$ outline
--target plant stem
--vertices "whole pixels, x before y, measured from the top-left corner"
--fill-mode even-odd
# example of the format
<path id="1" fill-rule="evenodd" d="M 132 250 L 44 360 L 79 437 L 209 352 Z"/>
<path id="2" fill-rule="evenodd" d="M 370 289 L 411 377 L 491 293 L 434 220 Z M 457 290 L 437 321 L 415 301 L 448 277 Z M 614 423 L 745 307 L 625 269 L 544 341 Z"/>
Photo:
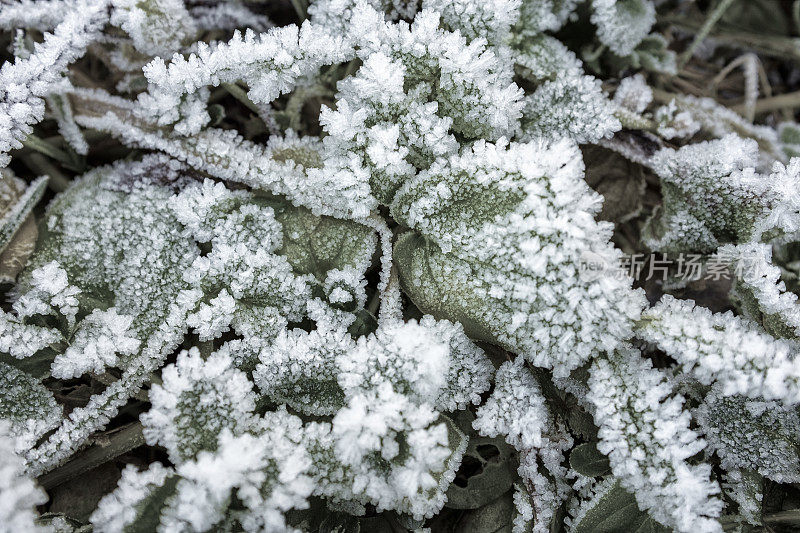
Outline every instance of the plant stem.
<path id="1" fill-rule="evenodd" d="M 755 114 L 765 113 L 782 109 L 792 109 L 800 107 L 800 91 L 798 91 L 761 99 L 756 101 L 754 109 Z M 744 109 L 744 105 L 738 105 L 733 108 L 734 110 L 741 113 Z"/>
<path id="2" fill-rule="evenodd" d="M 257 105 L 251 101 L 244 90 L 236 84 L 232 83 L 222 83 L 221 86 L 222 87 L 237 100 L 258 116 L 260 115 L 260 111 Z"/>
<path id="3" fill-rule="evenodd" d="M 71 157 L 67 153 L 35 135 L 31 134 L 22 142 L 23 146 L 30 149 L 43 154 L 64 164 L 71 164 L 73 161 Z"/>
<path id="4" fill-rule="evenodd" d="M 307 18 L 307 3 L 303 0 L 291 0 L 291 3 L 297 14 L 301 22 Z"/>
<path id="5" fill-rule="evenodd" d="M 71 184 L 71 180 L 65 175 L 45 157 L 41 153 L 32 152 L 27 154 L 22 155 L 21 158 L 26 165 L 37 174 L 46 175 L 50 178 L 48 182 L 48 187 L 57 193 L 63 191 Z"/>
<path id="6" fill-rule="evenodd" d="M 764 515 L 763 519 L 765 523 L 774 524 L 788 524 L 795 525 L 800 524 L 800 509 L 794 509 L 765 515 Z"/>
<path id="7" fill-rule="evenodd" d="M 689 47 L 682 53 L 677 62 L 679 68 L 686 64 L 690 60 L 697 48 L 701 43 L 709 34 L 714 26 L 728 8 L 733 2 L 733 0 L 721 0 L 717 6 L 713 9 L 706 19 L 699 31 L 698 31 Z"/>
<path id="8" fill-rule="evenodd" d="M 50 472 L 41 476 L 38 481 L 43 488 L 50 489 L 66 482 L 144 444 L 144 438 L 142 432 L 142 426 L 139 421 L 124 428 L 110 436 L 106 444 L 95 444 L 78 455 L 70 461 Z"/>
<path id="9" fill-rule="evenodd" d="M 800 59 L 800 39 L 770 35 L 766 35 L 737 31 L 713 31 L 709 33 L 710 38 L 723 45 L 739 49 L 753 49 L 765 55 L 793 61 Z M 697 33 L 702 29 L 700 25 L 685 17 L 665 16 L 660 18 L 660 22 L 673 25 L 682 30 L 691 33 Z"/>

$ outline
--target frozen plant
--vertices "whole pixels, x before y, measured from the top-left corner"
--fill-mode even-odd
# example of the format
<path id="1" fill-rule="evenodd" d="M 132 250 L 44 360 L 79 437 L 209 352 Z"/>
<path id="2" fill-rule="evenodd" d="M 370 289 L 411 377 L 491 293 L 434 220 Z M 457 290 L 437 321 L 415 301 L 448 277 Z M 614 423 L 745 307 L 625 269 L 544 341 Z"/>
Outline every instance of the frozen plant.
<path id="1" fill-rule="evenodd" d="M 554 0 L 0 0 L 3 62 L 0 77 L 0 531 L 119 532 L 450 532 L 454 531 L 718 533 L 770 525 L 794 516 L 800 469 L 800 343 L 800 163 L 793 93 L 779 94 L 793 81 L 794 29 L 757 33 L 759 22 L 784 27 L 764 1 Z M 678 281 L 680 266 L 668 265 L 663 281 L 639 274 L 637 262 L 647 252 L 692 259 L 706 279 Z M 65 504 L 85 477 L 104 494 L 87 491 L 79 505 Z M 744 87 L 731 75 L 737 66 L 745 66 Z"/>

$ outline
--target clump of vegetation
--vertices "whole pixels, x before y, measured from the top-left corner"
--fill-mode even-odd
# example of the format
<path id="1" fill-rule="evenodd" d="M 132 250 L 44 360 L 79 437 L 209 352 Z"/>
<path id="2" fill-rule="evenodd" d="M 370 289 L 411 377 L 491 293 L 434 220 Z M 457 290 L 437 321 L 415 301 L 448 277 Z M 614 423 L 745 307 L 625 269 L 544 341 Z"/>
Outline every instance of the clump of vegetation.
<path id="1" fill-rule="evenodd" d="M 657 532 L 789 531 L 800 526 L 800 245 L 800 74 L 800 0 L 300 0 L 6 0 L 0 4 L 3 59 L 0 75 L 0 286 L 5 296 L 0 318 L 0 531 L 117 532 L 237 531 L 292 532 Z"/>

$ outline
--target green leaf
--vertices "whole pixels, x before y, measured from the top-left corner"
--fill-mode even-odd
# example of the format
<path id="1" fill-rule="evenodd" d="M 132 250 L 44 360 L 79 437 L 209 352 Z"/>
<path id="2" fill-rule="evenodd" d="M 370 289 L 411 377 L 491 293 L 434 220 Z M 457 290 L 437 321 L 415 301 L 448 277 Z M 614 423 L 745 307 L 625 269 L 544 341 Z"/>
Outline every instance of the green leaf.
<path id="1" fill-rule="evenodd" d="M 453 255 L 444 254 L 438 245 L 415 232 L 408 232 L 399 236 L 394 247 L 394 257 L 403 289 L 416 306 L 424 312 L 462 324 L 467 335 L 473 339 L 497 343 L 495 332 L 485 322 L 488 303 L 485 297 L 491 288 L 480 278 L 474 275 L 471 285 L 450 283 L 453 273 L 462 269 L 472 271 L 471 267 Z"/>
<path id="2" fill-rule="evenodd" d="M 606 474 L 610 472 L 609 459 L 598 450 L 595 443 L 583 443 L 572 450 L 569 457 L 570 466 L 577 472 L 583 475 L 591 477 L 598 477 Z"/>
<path id="3" fill-rule="evenodd" d="M 633 495 L 621 487 L 620 481 L 609 481 L 609 485 L 605 490 L 601 490 L 590 501 L 585 503 L 573 526 L 572 533 L 669 533 L 668 529 L 654 521 L 647 513 L 640 510 Z"/>
<path id="4" fill-rule="evenodd" d="M 465 513 L 464 517 L 459 521 L 457 530 L 461 533 L 511 533 L 514 514 L 514 506 L 511 492 L 507 491 L 505 494 L 481 507 Z"/>
<path id="5" fill-rule="evenodd" d="M 185 237 L 182 227 L 168 207 L 168 202 L 180 185 L 188 182 L 188 176 L 167 165 L 163 157 L 149 156 L 139 162 L 126 162 L 96 169 L 86 174 L 49 204 L 45 218 L 39 226 L 40 233 L 35 252 L 18 279 L 20 293 L 24 295 L 31 285 L 31 273 L 38 268 L 54 260 L 67 272 L 70 285 L 78 287 L 81 292 L 77 295 L 80 318 L 97 308 L 104 309 L 115 306 L 119 313 L 134 316 L 132 328 L 140 338 L 145 338 L 163 324 L 163 318 L 181 290 L 189 287 L 182 277 L 200 252 L 195 243 Z M 131 356 L 127 356 L 119 367 L 124 368 Z M 142 255 L 143 249 L 147 251 L 146 261 Z"/>
<path id="6" fill-rule="evenodd" d="M 283 225 L 283 246 L 275 252 L 285 256 L 296 274 L 312 274 L 320 284 L 324 285 L 325 296 L 329 296 L 332 289 L 340 288 L 352 294 L 353 299 L 342 305 L 348 311 L 356 310 L 359 299 L 359 289 L 330 277 L 331 271 L 336 270 L 354 269 L 360 277 L 369 266 L 377 247 L 377 237 L 371 228 L 354 222 L 326 216 L 316 216 L 304 208 L 288 208 L 281 211 L 276 211 L 276 220 Z"/>
<path id="7" fill-rule="evenodd" d="M 755 471 L 768 478 L 784 483 L 800 481 L 800 417 L 796 408 L 777 402 L 767 402 L 749 399 L 742 396 L 724 396 L 715 391 L 709 394 L 695 412 L 695 418 L 702 429 L 710 449 L 715 451 L 722 460 L 723 467 L 727 470 L 737 468 Z"/>
<path id="8" fill-rule="evenodd" d="M 319 533 L 360 533 L 361 530 L 359 522 L 356 517 L 343 513 L 336 513 L 330 512 L 323 520 L 319 527 Z"/>
<path id="9" fill-rule="evenodd" d="M 623 57 L 618 56 L 614 54 L 609 54 L 608 62 L 615 70 L 620 71 L 631 68 L 636 69 L 644 69 L 648 71 L 674 75 L 677 69 L 676 64 L 676 53 L 668 49 L 668 42 L 661 34 L 653 33 L 644 38 L 630 55 Z"/>
<path id="10" fill-rule="evenodd" d="M 151 533 L 157 530 L 160 524 L 160 518 L 161 512 L 167 502 L 176 492 L 177 485 L 181 478 L 176 474 L 168 476 L 165 480 L 163 484 L 155 488 L 142 500 L 135 506 L 136 514 L 136 518 L 124 530 L 125 533 Z"/>
<path id="11" fill-rule="evenodd" d="M 483 506 L 496 499 L 498 494 L 503 494 L 511 488 L 516 477 L 514 464 L 515 452 L 502 438 L 493 438 L 483 437 L 473 434 L 470 440 L 455 481 L 450 486 L 447 493 L 447 507 L 457 509 L 476 509 Z"/>
<path id="12" fill-rule="evenodd" d="M 46 348 L 29 357 L 18 359 L 6 354 L 0 354 L 0 364 L 5 364 L 15 368 L 38 379 L 42 379 L 49 376 L 52 363 L 57 353 L 51 348 Z"/>
<path id="13" fill-rule="evenodd" d="M 51 392 L 42 385 L 40 381 L 32 376 L 5 363 L 0 363 L 0 374 L 3 378 L 0 382 L 0 418 L 10 421 L 13 431 L 17 434 L 22 436 L 27 443 L 32 444 L 42 435 L 61 421 L 61 407 L 56 401 Z"/>
<path id="14" fill-rule="evenodd" d="M 329 270 L 336 268 L 356 267 L 372 257 L 377 242 L 373 230 L 361 224 L 326 216 L 317 216 L 303 208 L 292 208 L 276 214 L 276 219 L 283 225 L 284 241 L 283 246 L 276 252 L 286 257 L 297 274 L 313 274 L 320 282 L 324 281 Z"/>

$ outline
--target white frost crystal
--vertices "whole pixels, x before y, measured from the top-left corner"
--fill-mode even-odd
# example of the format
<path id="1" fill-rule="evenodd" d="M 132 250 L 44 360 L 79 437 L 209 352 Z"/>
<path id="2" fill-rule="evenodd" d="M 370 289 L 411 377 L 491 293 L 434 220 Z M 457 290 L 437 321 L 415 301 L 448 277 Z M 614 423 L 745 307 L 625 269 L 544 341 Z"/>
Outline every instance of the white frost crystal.
<path id="1" fill-rule="evenodd" d="M 731 134 L 721 139 L 688 145 L 676 150 L 665 148 L 655 154 L 650 162 L 662 181 L 664 204 L 644 228 L 646 244 L 652 249 L 664 252 L 710 252 L 723 244 L 763 239 L 773 233 L 795 232 L 800 225 L 798 218 L 800 199 L 796 191 L 800 180 L 798 162 L 785 167 L 777 162 L 772 175 L 765 176 L 757 172 L 759 150 L 756 141 Z"/>
<path id="2" fill-rule="evenodd" d="M 130 329 L 134 317 L 123 315 L 119 315 L 113 307 L 105 311 L 95 310 L 83 320 L 70 345 L 64 353 L 56 356 L 51 369 L 53 377 L 68 378 L 77 377 L 86 372 L 93 372 L 100 373 L 107 367 L 118 365 L 119 361 L 117 354 L 130 356 L 136 353 L 141 343 L 139 339 L 134 336 Z"/>
<path id="3" fill-rule="evenodd" d="M 138 519 L 136 508 L 157 489 L 162 486 L 169 477 L 174 475 L 174 469 L 164 467 L 161 463 L 156 462 L 151 464 L 146 470 L 140 471 L 130 464 L 122 471 L 121 478 L 116 489 L 102 498 L 90 519 L 96 531 L 103 533 L 122 533 Z"/>
<path id="4" fill-rule="evenodd" d="M 14 304 L 14 308 L 20 317 L 29 317 L 35 315 L 41 315 L 60 314 L 64 316 L 70 326 L 74 325 L 75 318 L 78 308 L 78 296 L 81 292 L 80 288 L 70 284 L 67 273 L 55 260 L 31 272 L 31 289 L 21 296 Z"/>
<path id="5" fill-rule="evenodd" d="M 619 477 L 623 486 L 635 495 L 638 505 L 649 512 L 656 520 L 681 532 L 721 532 L 721 527 L 716 519 L 722 508 L 722 503 L 718 498 L 719 486 L 709 479 L 711 471 L 709 464 L 691 465 L 686 461 L 704 448 L 705 444 L 689 426 L 691 416 L 683 407 L 684 399 L 679 396 L 672 396 L 671 387 L 661 372 L 651 366 L 650 362 L 641 358 L 636 350 L 627 348 L 593 362 L 590 372 L 588 398 L 595 408 L 594 418 L 599 427 L 599 450 L 609 457 L 612 471 Z"/>
<path id="6" fill-rule="evenodd" d="M 756 471 L 766 477 L 782 483 L 797 482 L 800 478 L 800 459 L 797 452 L 800 418 L 796 409 L 773 401 L 763 401 L 748 399 L 741 396 L 723 396 L 716 386 L 694 414 L 711 448 L 719 455 L 724 469 L 734 471 L 741 468 Z"/>
<path id="7" fill-rule="evenodd" d="M 643 326 L 637 329 L 637 336 L 655 344 L 678 362 L 684 372 L 692 375 L 700 382 L 707 385 L 718 383 L 726 396 L 739 394 L 754 398 L 779 399 L 791 404 L 800 403 L 800 360 L 795 359 L 799 346 L 794 342 L 776 339 L 765 333 L 754 323 L 728 312 L 715 314 L 691 301 L 684 301 L 665 295 L 658 304 L 641 315 Z"/>
<path id="8" fill-rule="evenodd" d="M 172 460 L 177 463 L 195 456 L 200 450 L 216 450 L 218 436 L 223 429 L 228 429 L 237 434 L 244 432 L 253 422 L 251 414 L 255 407 L 255 398 L 252 392 L 252 384 L 244 373 L 231 367 L 231 360 L 223 355 L 213 354 L 205 361 L 199 351 L 195 348 L 180 353 L 175 364 L 165 368 L 162 375 L 163 385 L 153 385 L 150 397 L 153 408 L 142 416 L 145 438 L 151 444 L 159 444 L 166 448 Z"/>
<path id="9" fill-rule="evenodd" d="M 63 13 L 64 17 L 51 33 L 46 33 L 44 42 L 37 45 L 28 58 L 19 58 L 13 62 L 4 62 L 0 68 L 0 167 L 6 167 L 10 161 L 9 150 L 22 148 L 22 142 L 32 131 L 32 126 L 44 118 L 45 105 L 44 98 L 52 87 L 60 81 L 69 64 L 81 57 L 90 43 L 97 37 L 98 30 L 104 21 L 105 1 L 79 0 Z"/>
<path id="10" fill-rule="evenodd" d="M 403 286 L 417 306 L 425 311 L 463 322 L 466 332 L 475 338 L 494 341 L 522 354 L 535 365 L 549 367 L 562 376 L 588 359 L 598 347 L 611 350 L 629 334 L 630 319 L 637 317 L 643 303 L 640 294 L 630 290 L 630 281 L 616 267 L 618 252 L 607 244 L 612 227 L 594 220 L 601 199 L 581 179 L 583 167 L 576 146 L 565 140 L 549 145 L 538 142 L 520 144 L 501 141 L 495 144 L 479 141 L 459 155 L 437 163 L 402 187 L 392 205 L 392 213 L 404 224 L 417 231 L 402 234 L 394 248 Z M 607 269 L 598 280 L 584 276 L 580 269 L 587 258 L 601 262 Z"/>
<path id="11" fill-rule="evenodd" d="M 446 500 L 445 491 L 452 480 L 467 444 L 467 439 L 428 404 L 419 405 L 393 390 L 389 383 L 384 383 L 374 390 L 354 395 L 333 419 L 330 427 L 322 426 L 316 427 L 317 437 L 314 468 L 319 485 L 316 492 L 336 500 L 353 500 L 363 503 L 372 503 L 379 509 L 394 509 L 418 518 L 429 517 L 439 511 Z"/>
<path id="12" fill-rule="evenodd" d="M 512 362 L 504 362 L 495 376 L 495 388 L 489 399 L 479 410 L 473 425 L 481 434 L 491 437 L 503 435 L 508 443 L 520 450 L 542 447 L 543 434 L 549 430 L 551 423 L 541 390 L 534 377 L 525 366 L 522 357 Z"/>
<path id="13" fill-rule="evenodd" d="M 32 479 L 26 475 L 24 460 L 16 452 L 17 445 L 14 437 L 9 434 L 8 422 L 1 420 L 0 425 L 0 530 L 8 533 L 25 531 L 33 533 L 46 532 L 46 528 L 39 527 L 33 522 L 37 517 L 36 506 L 45 503 L 48 498 L 44 491 L 38 487 Z"/>
<path id="14" fill-rule="evenodd" d="M 16 452 L 21 453 L 25 452 L 33 446 L 40 437 L 60 423 L 62 415 L 62 408 L 56 401 L 52 393 L 33 377 L 18 369 L 4 363 L 0 363 L 0 370 L 3 376 L 3 380 L 0 384 L 0 419 L 8 423 L 4 430 L 15 438 Z"/>
<path id="15" fill-rule="evenodd" d="M 179 51 L 184 42 L 190 42 L 196 31 L 195 24 L 185 6 L 183 0 L 148 0 L 144 1 L 128 0 L 112 0 L 113 7 L 110 22 L 122 28 L 131 38 L 137 50 L 148 55 L 168 56 L 175 52 Z"/>
<path id="16" fill-rule="evenodd" d="M 591 20 L 596 25 L 599 40 L 617 54 L 621 56 L 629 55 L 642 40 L 646 37 L 655 21 L 655 8 L 651 0 L 591 0 L 592 11 Z"/>
<path id="17" fill-rule="evenodd" d="M 359 389 L 375 389 L 385 382 L 391 383 L 393 389 L 419 402 L 428 402 L 441 411 L 450 411 L 464 408 L 471 403 L 477 403 L 482 392 L 488 389 L 492 369 L 491 364 L 481 351 L 464 335 L 461 327 L 448 321 L 438 321 L 426 315 L 419 323 L 412 321 L 381 326 L 373 335 L 361 339 L 351 352 L 338 356 L 339 382 L 347 394 L 357 394 Z"/>
<path id="18" fill-rule="evenodd" d="M 259 354 L 260 364 L 256 367 L 253 378 L 260 391 L 275 401 L 284 403 L 301 412 L 314 415 L 335 414 L 344 404 L 344 394 L 337 381 L 339 371 L 336 365 L 337 359 L 340 355 L 345 355 L 355 348 L 355 343 L 346 331 L 336 329 L 328 330 L 318 328 L 310 333 L 300 329 L 280 332 L 275 340 Z"/>

